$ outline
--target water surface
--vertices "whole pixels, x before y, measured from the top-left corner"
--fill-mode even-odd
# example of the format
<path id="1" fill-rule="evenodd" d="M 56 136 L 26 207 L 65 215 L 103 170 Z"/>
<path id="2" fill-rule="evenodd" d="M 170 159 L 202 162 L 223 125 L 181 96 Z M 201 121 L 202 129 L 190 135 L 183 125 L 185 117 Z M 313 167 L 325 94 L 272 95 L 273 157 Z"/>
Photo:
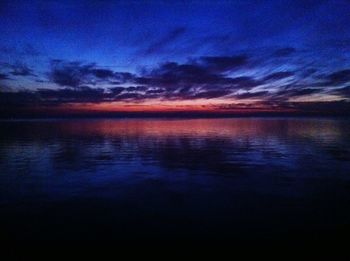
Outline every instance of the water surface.
<path id="1" fill-rule="evenodd" d="M 1 229 L 3 238 L 19 240 L 36 239 L 48 240 L 53 239 L 93 240 L 114 239 L 122 240 L 139 239 L 247 240 L 334 237 L 349 229 L 350 211 L 350 121 L 342 119 L 282 119 L 243 118 L 239 119 L 128 119 L 6 121 L 0 122 L 0 207 Z"/>

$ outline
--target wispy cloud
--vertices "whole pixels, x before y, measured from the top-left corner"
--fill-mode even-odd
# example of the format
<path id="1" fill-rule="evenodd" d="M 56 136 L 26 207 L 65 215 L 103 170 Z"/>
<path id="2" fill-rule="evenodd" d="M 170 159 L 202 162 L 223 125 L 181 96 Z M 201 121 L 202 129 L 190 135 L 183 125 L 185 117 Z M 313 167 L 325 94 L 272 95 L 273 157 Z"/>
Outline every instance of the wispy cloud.
<path id="1" fill-rule="evenodd" d="M 187 30 L 187 28 L 185 27 L 178 27 L 174 29 L 159 37 L 159 38 L 152 42 L 145 48 L 140 52 L 143 55 L 149 55 L 156 54 L 160 52 L 164 51 L 164 49 L 170 45 L 174 44 L 174 40 L 175 41 L 181 37 Z"/>

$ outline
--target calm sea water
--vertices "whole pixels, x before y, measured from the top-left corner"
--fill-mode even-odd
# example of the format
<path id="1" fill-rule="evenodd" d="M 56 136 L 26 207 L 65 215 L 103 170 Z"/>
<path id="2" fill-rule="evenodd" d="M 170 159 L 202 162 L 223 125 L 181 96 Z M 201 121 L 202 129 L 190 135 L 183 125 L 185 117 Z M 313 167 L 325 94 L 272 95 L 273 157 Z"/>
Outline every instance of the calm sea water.
<path id="1" fill-rule="evenodd" d="M 350 121 L 342 119 L 279 119 L 244 118 L 238 119 L 129 119 L 8 121 L 0 122 L 0 227 L 2 239 L 44 239 L 89 239 L 93 240 L 114 239 L 124 240 L 137 239 L 183 239 L 204 240 L 223 239 L 246 240 L 333 237 L 349 230 L 350 220 Z"/>

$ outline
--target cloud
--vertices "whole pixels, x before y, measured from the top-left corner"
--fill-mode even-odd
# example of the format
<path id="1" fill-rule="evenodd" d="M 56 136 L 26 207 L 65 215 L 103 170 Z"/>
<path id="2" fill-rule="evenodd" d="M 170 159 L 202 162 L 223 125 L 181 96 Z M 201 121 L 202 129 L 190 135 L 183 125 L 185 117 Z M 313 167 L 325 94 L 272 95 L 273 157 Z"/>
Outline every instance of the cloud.
<path id="1" fill-rule="evenodd" d="M 346 87 L 341 88 L 334 91 L 333 92 L 333 93 L 344 97 L 345 98 L 350 98 L 350 86 L 346 86 Z"/>
<path id="2" fill-rule="evenodd" d="M 85 84 L 89 83 L 86 78 L 90 74 L 92 69 L 94 68 L 94 64 L 83 65 L 79 62 L 66 62 L 59 60 L 51 60 L 51 71 L 49 75 L 50 80 L 55 83 L 61 86 L 79 87 L 81 84 Z"/>
<path id="3" fill-rule="evenodd" d="M 284 57 L 289 56 L 297 51 L 295 50 L 297 49 L 290 47 L 284 47 L 286 48 L 281 48 L 277 50 L 273 53 L 273 56 L 278 57 Z"/>
<path id="4" fill-rule="evenodd" d="M 192 98 L 195 99 L 212 99 L 222 97 L 227 95 L 231 93 L 231 91 L 229 90 L 212 90 L 210 91 L 206 91 L 197 93 L 190 97 L 186 97 L 190 99 Z"/>
<path id="5" fill-rule="evenodd" d="M 281 91 L 281 95 L 282 94 L 289 97 L 301 96 L 314 94 L 322 92 L 322 90 L 313 88 L 306 88 L 304 89 L 298 89 L 286 91 L 285 92 Z"/>
<path id="6" fill-rule="evenodd" d="M 12 71 L 10 73 L 15 76 L 36 76 L 33 72 L 33 70 L 31 69 L 26 65 L 22 63 L 15 63 L 17 64 L 11 65 Z"/>
<path id="7" fill-rule="evenodd" d="M 240 99 L 244 99 L 257 98 L 261 98 L 266 96 L 270 94 L 269 93 L 268 91 L 259 91 L 255 92 L 247 92 L 235 95 L 235 98 Z"/>
<path id="8" fill-rule="evenodd" d="M 269 96 L 263 97 L 265 101 L 270 102 L 276 102 L 283 103 L 287 102 L 290 98 L 302 96 L 306 96 L 323 93 L 325 90 L 322 88 L 311 88 L 304 85 L 296 85 L 290 84 L 292 85 L 282 86 L 277 89 L 277 92 L 272 93 L 271 92 Z"/>
<path id="9" fill-rule="evenodd" d="M 268 75 L 264 77 L 264 81 L 268 81 L 279 80 L 293 76 L 295 74 L 292 72 L 287 71 L 283 71 L 281 72 L 276 72 Z"/>
<path id="10" fill-rule="evenodd" d="M 112 70 L 106 69 L 93 69 L 91 70 L 91 74 L 92 74 L 98 78 L 102 79 L 111 78 L 114 76 L 114 72 Z"/>
<path id="11" fill-rule="evenodd" d="M 157 53 L 158 53 L 164 49 L 166 47 L 171 44 L 185 33 L 187 29 L 184 27 L 178 27 L 174 29 L 167 33 L 163 36 L 154 42 L 153 42 L 144 50 L 142 52 L 143 55 L 151 55 Z"/>
<path id="12" fill-rule="evenodd" d="M 215 71 L 222 72 L 234 69 L 241 66 L 246 65 L 248 62 L 248 57 L 245 55 L 239 55 L 237 56 L 219 56 L 213 57 L 215 56 L 209 57 L 202 57 L 201 59 L 204 63 L 211 71 Z"/>
<path id="13" fill-rule="evenodd" d="M 332 73 L 326 77 L 326 82 L 323 84 L 333 86 L 339 85 L 350 82 L 350 69 L 347 69 L 338 71 Z"/>
<path id="14" fill-rule="evenodd" d="M 281 101 L 277 100 L 275 101 L 268 100 L 252 103 L 244 103 L 226 104 L 216 105 L 216 109 L 227 111 L 239 111 L 241 112 L 245 110 L 250 111 L 264 113 L 268 116 L 271 112 L 279 114 L 278 113 L 294 115 L 321 115 L 325 116 L 330 115 L 339 115 L 348 116 L 350 109 L 350 102 L 342 101 L 329 101 L 311 102 L 313 101 L 305 102 L 295 102 Z"/>
<path id="15" fill-rule="evenodd" d="M 0 63 L 0 66 L 8 73 L 1 73 L 2 77 L 0 77 L 0 79 L 9 79 L 8 75 L 10 74 L 14 76 L 36 76 L 31 68 L 28 67 L 25 63 L 21 62 L 17 62 L 13 63 L 14 64 L 3 62 L 5 63 Z"/>
<path id="16" fill-rule="evenodd" d="M 121 87 L 113 87 L 115 88 L 110 88 L 109 90 L 112 94 L 117 95 L 124 91 L 125 88 Z"/>
<path id="17" fill-rule="evenodd" d="M 132 86 L 125 88 L 126 91 L 131 92 L 142 92 L 147 90 L 148 88 L 145 86 Z"/>
<path id="18" fill-rule="evenodd" d="M 263 82 L 248 76 L 230 77 L 226 76 L 226 71 L 242 66 L 247 64 L 247 56 L 230 56 L 228 57 L 218 56 L 216 57 L 200 57 L 192 60 L 186 63 L 180 63 L 172 62 L 164 63 L 157 67 L 149 71 L 144 72 L 142 76 L 136 78 L 136 82 L 143 85 L 165 88 L 168 90 L 177 90 L 182 89 L 185 87 L 218 88 L 227 89 L 228 87 L 234 89 L 240 88 L 247 89 L 261 85 Z"/>
<path id="19" fill-rule="evenodd" d="M 49 101 L 54 103 L 75 102 L 99 102 L 105 100 L 105 94 L 104 89 L 100 88 L 92 88 L 84 86 L 77 89 L 70 89 L 68 88 L 56 90 L 46 89 L 40 89 L 36 92 L 39 96 L 39 97 L 47 102 Z"/>
<path id="20" fill-rule="evenodd" d="M 95 63 L 88 63 L 88 64 L 77 61 L 70 62 L 66 61 L 58 60 L 51 60 L 51 70 L 49 73 L 49 79 L 53 82 L 61 86 L 72 87 L 76 88 L 82 85 L 94 85 L 98 82 L 102 81 L 109 82 L 115 82 L 119 84 L 124 83 L 133 79 L 134 78 L 132 74 L 127 72 L 115 72 L 111 70 L 98 68 Z"/>
<path id="21" fill-rule="evenodd" d="M 136 73 L 115 71 L 112 67 L 100 66 L 96 63 L 88 63 L 80 61 L 51 60 L 48 81 L 61 87 L 54 89 L 40 89 L 29 91 L 18 91 L 19 104 L 38 104 L 49 106 L 67 103 L 94 103 L 118 101 L 137 103 L 155 99 L 159 102 L 189 100 L 233 99 L 239 99 L 243 103 L 251 103 L 242 108 L 254 108 L 295 109 L 299 104 L 289 102 L 295 97 L 303 96 L 307 97 L 317 94 L 334 94 L 345 98 L 349 97 L 348 89 L 339 89 L 350 81 L 350 71 L 347 66 L 339 66 L 335 68 L 344 68 L 332 71 L 328 68 L 317 67 L 316 63 L 305 64 L 302 59 L 310 60 L 309 53 L 298 53 L 294 50 L 279 49 L 279 57 L 295 52 L 292 57 L 282 59 L 271 56 L 271 51 L 266 51 L 264 55 L 260 53 L 246 53 L 237 55 L 199 56 L 191 57 L 183 62 L 170 61 L 156 65 L 142 68 Z M 16 64 L 17 75 L 27 75 L 33 72 L 22 64 Z M 15 69 L 15 67 L 9 67 L 0 75 L 0 79 L 7 79 Z M 9 94 L 10 100 L 14 102 L 16 95 Z M 327 87 L 332 85 L 339 88 L 334 91 Z M 288 79 L 287 85 L 284 79 Z"/>
<path id="22" fill-rule="evenodd" d="M 92 88 L 87 86 L 83 86 L 78 88 L 66 88 L 57 90 L 47 89 L 39 89 L 36 93 L 41 100 L 55 104 L 64 103 L 95 103 L 113 101 L 122 101 L 135 100 L 133 101 L 142 100 L 148 97 L 143 94 L 135 92 L 136 91 L 144 90 L 146 88 L 141 86 L 129 87 L 124 88 L 122 87 L 117 87 L 111 88 L 106 90 L 102 88 Z"/>
<path id="23" fill-rule="evenodd" d="M 258 86 L 264 84 L 264 82 L 259 80 L 254 79 L 253 77 L 247 76 L 242 76 L 240 77 L 230 78 L 228 81 L 230 85 L 236 89 L 250 89 Z"/>
<path id="24" fill-rule="evenodd" d="M 7 74 L 1 73 L 0 74 L 0 80 L 6 80 L 10 79 Z"/>
<path id="25" fill-rule="evenodd" d="M 82 86 L 78 88 L 49 89 L 42 88 L 35 91 L 29 91 L 25 90 L 14 92 L 0 92 L 0 100 L 1 104 L 15 108 L 17 107 L 41 105 L 42 106 L 54 106 L 66 103 L 97 103 L 107 101 L 114 101 L 133 98 L 138 98 L 134 93 L 122 92 L 126 90 L 123 88 L 112 88 L 106 91 L 105 89 L 99 88 L 93 88 L 86 86 Z"/>
<path id="26" fill-rule="evenodd" d="M 114 101 L 127 100 L 141 100 L 145 98 L 141 95 L 137 93 L 123 93 L 117 96 L 113 99 Z"/>
<path id="27" fill-rule="evenodd" d="M 293 71 L 281 71 L 259 77 L 241 75 L 234 77 L 228 75 L 237 71 L 246 66 L 249 68 L 249 60 L 247 55 L 238 55 L 234 56 L 202 56 L 191 59 L 184 63 L 170 62 L 161 64 L 156 67 L 143 71 L 138 75 L 127 72 L 120 72 L 100 67 L 94 63 L 85 63 L 77 61 L 52 60 L 49 80 L 65 88 L 60 90 L 38 89 L 41 102 L 45 100 L 58 103 L 75 102 L 130 101 L 141 101 L 149 99 L 174 100 L 211 99 L 224 97 L 240 91 L 247 91 L 233 96 L 239 99 L 260 98 L 282 100 L 290 97 L 311 94 L 318 91 L 309 89 L 301 90 L 302 86 L 295 86 L 294 90 L 290 90 L 291 87 L 281 89 L 277 94 L 273 95 L 267 90 L 246 92 L 264 84 L 286 78 L 294 75 Z M 98 87 L 100 83 L 112 84 L 116 87 L 102 88 Z"/>
<path id="28" fill-rule="evenodd" d="M 38 101 L 38 97 L 37 97 L 36 93 L 31 92 L 27 91 L 9 92 L 1 92 L 0 90 L 0 104 L 2 105 L 0 109 L 11 109 L 16 108 L 14 109 L 20 108 L 26 106 L 35 106 L 35 105 Z"/>
<path id="29" fill-rule="evenodd" d="M 51 81 L 61 86 L 66 88 L 60 91 L 39 90 L 40 95 L 44 99 L 56 100 L 61 102 L 70 101 L 78 102 L 80 94 L 82 102 L 91 101 L 120 100 L 141 100 L 155 98 L 167 99 L 171 100 L 176 99 L 211 99 L 225 96 L 232 93 L 232 89 L 250 89 L 263 83 L 249 76 L 231 77 L 224 76 L 224 71 L 245 64 L 246 58 L 242 56 L 235 56 L 233 57 L 201 57 L 193 61 L 181 64 L 174 62 L 164 63 L 149 71 L 145 71 L 142 75 L 138 76 L 125 72 L 116 72 L 112 70 L 98 68 L 95 63 L 70 62 L 58 60 L 51 61 L 51 70 L 49 77 Z M 118 86 L 109 89 L 104 92 L 97 88 L 99 92 L 93 92 L 93 87 L 99 82 L 113 83 Z M 126 83 L 134 84 L 126 87 L 117 85 L 123 85 Z M 90 97 L 90 95 L 95 95 L 95 97 Z"/>
<path id="30" fill-rule="evenodd" d="M 149 89 L 151 90 L 147 90 L 146 94 L 152 94 L 150 95 L 155 94 L 161 94 L 165 92 L 167 90 L 163 89 Z"/>

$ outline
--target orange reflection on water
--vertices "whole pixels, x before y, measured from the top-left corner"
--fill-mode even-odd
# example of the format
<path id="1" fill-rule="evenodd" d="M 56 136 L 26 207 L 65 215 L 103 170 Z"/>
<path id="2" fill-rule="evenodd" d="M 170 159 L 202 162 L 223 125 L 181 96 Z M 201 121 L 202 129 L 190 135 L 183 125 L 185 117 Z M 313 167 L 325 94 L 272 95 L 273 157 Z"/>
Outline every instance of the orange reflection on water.
<path id="1" fill-rule="evenodd" d="M 319 138 L 323 136 L 327 138 L 338 139 L 345 135 L 344 128 L 340 128 L 339 123 L 331 120 L 324 120 L 320 121 L 316 119 L 299 120 L 293 119 L 274 119 L 252 118 L 238 118 L 234 119 L 173 119 L 169 120 L 165 119 L 117 119 L 95 120 L 70 120 L 59 123 L 58 128 L 65 133 L 70 134 L 84 136 L 94 135 L 95 136 L 148 136 L 161 137 L 170 136 L 217 137 L 233 138 L 236 137 L 249 136 L 260 137 L 285 135 L 290 136 L 298 136 L 308 138 Z"/>

